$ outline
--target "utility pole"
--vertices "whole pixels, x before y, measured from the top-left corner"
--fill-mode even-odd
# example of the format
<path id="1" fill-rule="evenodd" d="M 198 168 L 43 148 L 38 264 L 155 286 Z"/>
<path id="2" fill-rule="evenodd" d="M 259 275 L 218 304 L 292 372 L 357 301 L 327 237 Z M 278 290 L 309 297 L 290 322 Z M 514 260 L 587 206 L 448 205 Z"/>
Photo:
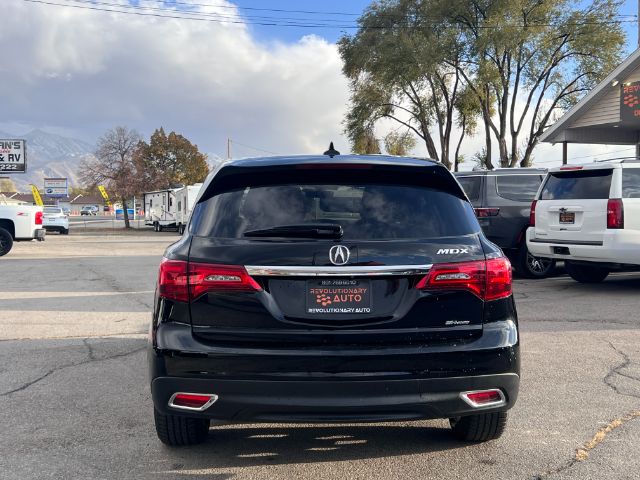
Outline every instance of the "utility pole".
<path id="1" fill-rule="evenodd" d="M 227 160 L 230 160 L 231 158 L 231 139 L 229 138 L 227 138 Z M 640 0 L 639 1 L 640 3 Z"/>

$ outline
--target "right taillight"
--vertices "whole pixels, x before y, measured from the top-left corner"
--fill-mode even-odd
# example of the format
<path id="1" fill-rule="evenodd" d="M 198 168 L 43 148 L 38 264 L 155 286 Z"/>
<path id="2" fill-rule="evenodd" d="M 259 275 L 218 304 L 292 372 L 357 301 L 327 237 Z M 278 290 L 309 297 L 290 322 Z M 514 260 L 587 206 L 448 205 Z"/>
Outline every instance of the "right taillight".
<path id="1" fill-rule="evenodd" d="M 429 273 L 418 282 L 415 288 L 423 290 L 467 290 L 483 300 L 488 301 L 509 297 L 512 293 L 512 274 L 511 265 L 508 259 L 503 257 L 481 261 L 477 261 L 442 264 L 437 264 L 432 267 Z"/>
<path id="2" fill-rule="evenodd" d="M 607 206 L 607 229 L 624 229 L 624 210 L 623 203 L 622 199 L 609 199 Z"/>
<path id="3" fill-rule="evenodd" d="M 163 258 L 159 269 L 158 292 L 161 297 L 184 302 L 192 301 L 209 292 L 216 291 L 260 291 L 261 287 L 246 271 L 243 266 L 196 263 L 191 263 L 181 260 L 172 260 Z"/>
<path id="4" fill-rule="evenodd" d="M 529 221 L 529 225 L 531 226 L 535 226 L 535 214 L 537 202 L 537 200 L 534 200 L 531 205 L 530 212 Z"/>

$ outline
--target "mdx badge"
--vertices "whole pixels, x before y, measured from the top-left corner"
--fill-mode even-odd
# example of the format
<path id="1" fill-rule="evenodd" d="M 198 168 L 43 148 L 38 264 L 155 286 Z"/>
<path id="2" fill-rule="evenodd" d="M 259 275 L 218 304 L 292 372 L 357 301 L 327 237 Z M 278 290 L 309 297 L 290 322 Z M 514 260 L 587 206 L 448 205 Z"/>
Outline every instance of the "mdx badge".
<path id="1" fill-rule="evenodd" d="M 464 254 L 469 253 L 469 252 L 468 248 L 454 248 L 450 249 L 446 248 L 448 249 L 439 249 L 436 254 L 438 255 L 449 254 Z"/>
<path id="2" fill-rule="evenodd" d="M 332 264 L 337 265 L 345 265 L 349 261 L 350 255 L 350 250 L 345 246 L 339 245 L 331 247 L 329 254 L 329 258 Z"/>

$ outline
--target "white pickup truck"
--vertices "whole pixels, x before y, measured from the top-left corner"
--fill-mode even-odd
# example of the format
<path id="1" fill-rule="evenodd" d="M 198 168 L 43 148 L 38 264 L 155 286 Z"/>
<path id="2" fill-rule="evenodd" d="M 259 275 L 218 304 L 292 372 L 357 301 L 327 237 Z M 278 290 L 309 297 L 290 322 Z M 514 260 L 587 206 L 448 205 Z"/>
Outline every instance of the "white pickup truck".
<path id="1" fill-rule="evenodd" d="M 36 239 L 43 242 L 45 236 L 45 231 L 42 226 L 43 218 L 43 208 L 38 206 L 26 205 L 0 205 L 0 257 L 6 254 L 11 250 L 14 241 L 31 240 Z"/>

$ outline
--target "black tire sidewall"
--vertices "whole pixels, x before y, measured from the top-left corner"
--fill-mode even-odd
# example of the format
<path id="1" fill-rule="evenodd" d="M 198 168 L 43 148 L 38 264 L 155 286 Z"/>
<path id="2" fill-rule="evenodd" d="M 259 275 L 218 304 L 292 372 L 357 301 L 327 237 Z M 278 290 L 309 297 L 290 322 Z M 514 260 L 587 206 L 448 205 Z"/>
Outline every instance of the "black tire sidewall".
<path id="1" fill-rule="evenodd" d="M 0 256 L 3 256 L 7 254 L 11 251 L 13 244 L 13 238 L 11 234 L 6 230 L 0 227 L 0 236 L 2 240 L 4 247 L 0 247 Z"/>
<path id="2" fill-rule="evenodd" d="M 580 264 L 576 264 L 570 261 L 565 261 L 565 269 L 571 278 L 581 283 L 600 283 L 609 275 L 610 271 L 604 267 L 596 265 Z"/>
<path id="3" fill-rule="evenodd" d="M 551 260 L 549 267 L 543 273 L 532 271 L 529 266 L 527 259 L 529 252 L 525 242 L 523 242 L 518 250 L 518 254 L 516 262 L 516 269 L 519 275 L 526 278 L 536 279 L 539 278 L 545 278 L 549 276 L 555 269 L 555 261 Z"/>

